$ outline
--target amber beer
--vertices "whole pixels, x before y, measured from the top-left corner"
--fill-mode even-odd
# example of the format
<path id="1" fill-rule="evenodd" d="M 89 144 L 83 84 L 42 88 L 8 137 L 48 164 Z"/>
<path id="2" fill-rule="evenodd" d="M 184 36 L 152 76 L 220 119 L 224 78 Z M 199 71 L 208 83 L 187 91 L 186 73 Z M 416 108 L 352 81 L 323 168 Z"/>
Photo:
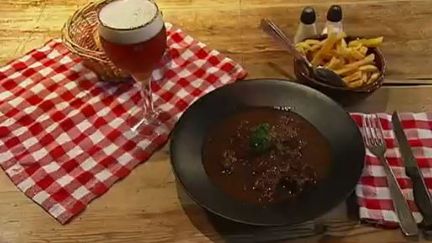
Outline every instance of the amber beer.
<path id="1" fill-rule="evenodd" d="M 136 80 L 146 82 L 152 70 L 158 63 L 162 57 L 167 47 L 166 40 L 166 32 L 161 14 L 157 6 L 153 1 L 147 0 L 116 0 L 104 6 L 99 12 L 98 16 L 100 24 L 99 27 L 99 34 L 102 46 L 109 59 L 117 66 L 125 71 L 130 73 Z"/>

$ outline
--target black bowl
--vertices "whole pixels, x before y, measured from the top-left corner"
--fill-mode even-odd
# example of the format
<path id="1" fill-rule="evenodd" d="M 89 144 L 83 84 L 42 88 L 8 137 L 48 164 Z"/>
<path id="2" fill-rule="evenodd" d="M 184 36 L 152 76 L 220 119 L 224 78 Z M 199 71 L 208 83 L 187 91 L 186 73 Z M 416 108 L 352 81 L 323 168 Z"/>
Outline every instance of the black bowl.
<path id="1" fill-rule="evenodd" d="M 315 88 L 342 104 L 346 104 L 347 105 L 356 103 L 363 100 L 372 94 L 377 90 L 383 85 L 386 71 L 386 61 L 384 56 L 382 52 L 379 48 L 369 48 L 367 55 L 368 54 L 375 54 L 375 59 L 374 63 L 377 67 L 380 74 L 376 81 L 366 86 L 361 87 L 353 89 L 348 87 L 340 87 L 331 85 L 318 80 L 312 76 L 301 60 L 294 58 L 293 62 L 294 72 L 297 79 L 302 83 L 311 87 Z M 344 39 L 348 42 L 360 38 L 364 38 L 359 36 L 349 36 Z M 327 35 L 322 35 L 311 39 L 323 40 Z"/>
<path id="2" fill-rule="evenodd" d="M 215 214 L 234 221 L 247 224 L 265 226 L 288 225 L 299 223 L 316 218 L 339 204 L 348 197 L 355 187 L 360 177 L 363 166 L 365 151 L 361 135 L 356 125 L 347 112 L 325 95 L 311 88 L 285 80 L 264 79 L 244 81 L 225 86 L 210 93 L 198 100 L 186 111 L 177 124 L 173 133 L 171 148 L 171 162 L 176 176 L 191 198 L 199 205 Z M 330 143 L 332 160 L 327 176 L 317 184 L 315 188 L 293 200 L 262 206 L 243 202 L 235 199 L 226 194 L 212 182 L 206 173 L 202 163 L 202 147 L 206 135 L 213 126 L 229 116 L 247 107 L 276 107 L 288 107 L 314 125 Z"/>

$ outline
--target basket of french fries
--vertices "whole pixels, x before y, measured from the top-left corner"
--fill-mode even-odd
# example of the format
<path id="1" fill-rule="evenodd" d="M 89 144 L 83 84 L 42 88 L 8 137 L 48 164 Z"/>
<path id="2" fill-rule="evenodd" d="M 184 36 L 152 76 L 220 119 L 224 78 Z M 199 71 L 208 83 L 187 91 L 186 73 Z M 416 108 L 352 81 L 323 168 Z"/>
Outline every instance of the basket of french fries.
<path id="1" fill-rule="evenodd" d="M 348 91 L 360 93 L 370 93 L 381 87 L 384 79 L 385 69 L 385 61 L 383 56 L 378 47 L 383 41 L 383 37 L 371 38 L 352 37 L 343 32 L 336 33 L 332 32 L 327 35 L 305 40 L 296 44 L 296 49 L 306 56 L 309 61 L 315 66 L 322 66 L 331 69 L 341 77 L 343 81 L 342 85 L 338 86 L 316 79 L 304 65 L 301 65 L 301 60 L 295 60 L 294 65 L 294 70 L 298 79 L 306 84 L 320 89 L 338 91 Z"/>

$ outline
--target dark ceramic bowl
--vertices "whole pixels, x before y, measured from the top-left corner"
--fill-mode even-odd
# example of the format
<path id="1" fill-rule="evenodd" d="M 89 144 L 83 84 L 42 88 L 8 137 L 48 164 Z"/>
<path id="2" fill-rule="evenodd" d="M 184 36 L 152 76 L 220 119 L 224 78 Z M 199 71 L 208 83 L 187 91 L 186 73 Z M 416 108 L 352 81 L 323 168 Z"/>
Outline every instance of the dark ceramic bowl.
<path id="1" fill-rule="evenodd" d="M 375 54 L 375 61 L 374 65 L 376 65 L 380 73 L 380 75 L 376 81 L 368 85 L 353 89 L 348 87 L 340 87 L 336 86 L 320 81 L 316 79 L 310 74 L 308 69 L 302 64 L 300 60 L 294 58 L 294 71 L 297 79 L 302 83 L 309 86 L 319 90 L 333 98 L 337 99 L 337 100 L 349 97 L 352 98 L 361 98 L 365 97 L 369 95 L 381 87 L 383 83 L 386 69 L 386 64 L 385 59 L 382 53 L 379 48 L 369 48 L 367 55 L 368 54 Z M 344 39 L 348 42 L 362 37 L 347 37 Z M 325 36 L 320 36 L 312 39 L 323 40 Z"/>
<path id="2" fill-rule="evenodd" d="M 211 212 L 222 217 L 233 221 L 247 224 L 263 226 L 290 225 L 307 221 L 318 217 L 341 203 L 352 193 L 362 173 L 365 151 L 360 131 L 347 112 L 332 100 L 316 90 L 287 80 L 261 79 L 257 80 L 241 81 L 218 89 L 204 96 L 190 106 L 177 123 L 172 135 L 171 150 L 171 161 L 175 175 L 190 197 L 199 205 Z M 206 136 L 213 127 L 229 117 L 250 107 L 291 107 L 293 112 L 298 114 L 314 125 L 329 142 L 332 156 L 332 160 L 327 176 L 318 183 L 316 187 L 293 200 L 284 201 L 265 206 L 246 203 L 231 197 L 214 184 L 212 180 L 207 174 L 202 163 L 202 147 Z"/>

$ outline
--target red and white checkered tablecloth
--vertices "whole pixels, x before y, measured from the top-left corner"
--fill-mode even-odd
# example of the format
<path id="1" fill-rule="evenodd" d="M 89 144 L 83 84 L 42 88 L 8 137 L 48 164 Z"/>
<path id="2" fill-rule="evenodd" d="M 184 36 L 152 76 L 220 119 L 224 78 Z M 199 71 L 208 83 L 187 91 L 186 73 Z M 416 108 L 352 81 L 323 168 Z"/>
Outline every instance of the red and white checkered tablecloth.
<path id="1" fill-rule="evenodd" d="M 165 124 L 155 128 L 160 135 L 151 140 L 130 131 L 130 122 L 125 121 L 131 118 L 138 119 L 142 111 L 140 87 L 132 82 L 119 84 L 113 84 L 98 82 L 96 75 L 81 64 L 79 58 L 71 54 L 59 40 L 52 40 L 43 47 L 36 49 L 0 68 L 0 165 L 17 187 L 61 223 L 66 223 L 74 216 L 82 212 L 91 201 L 105 193 L 113 184 L 128 175 L 134 167 L 148 159 L 151 154 L 165 143 L 173 125 L 184 110 L 199 97 L 223 85 L 245 77 L 246 73 L 242 67 L 218 52 L 207 47 L 182 31 L 167 24 L 168 40 L 169 49 L 161 67 L 153 72 L 155 106 L 167 114 Z"/>
<path id="2" fill-rule="evenodd" d="M 361 178 L 357 186 L 356 191 L 360 208 L 360 218 L 368 222 L 390 227 L 397 226 L 398 219 L 394 210 L 388 187 L 384 169 L 376 157 L 367 151 L 363 173 Z M 432 113 L 401 113 L 400 118 L 410 145 L 430 191 L 432 194 Z M 410 207 L 417 222 L 421 222 L 422 218 L 414 202 L 412 186 L 410 179 L 405 173 L 404 163 L 399 152 L 396 138 L 392 130 L 391 115 L 387 114 L 378 114 L 384 131 L 384 135 L 388 149 L 386 153 L 386 157 L 394 172 L 405 197 L 408 201 Z M 352 116 L 359 126 L 362 127 L 362 117 L 365 114 L 353 113 Z"/>

